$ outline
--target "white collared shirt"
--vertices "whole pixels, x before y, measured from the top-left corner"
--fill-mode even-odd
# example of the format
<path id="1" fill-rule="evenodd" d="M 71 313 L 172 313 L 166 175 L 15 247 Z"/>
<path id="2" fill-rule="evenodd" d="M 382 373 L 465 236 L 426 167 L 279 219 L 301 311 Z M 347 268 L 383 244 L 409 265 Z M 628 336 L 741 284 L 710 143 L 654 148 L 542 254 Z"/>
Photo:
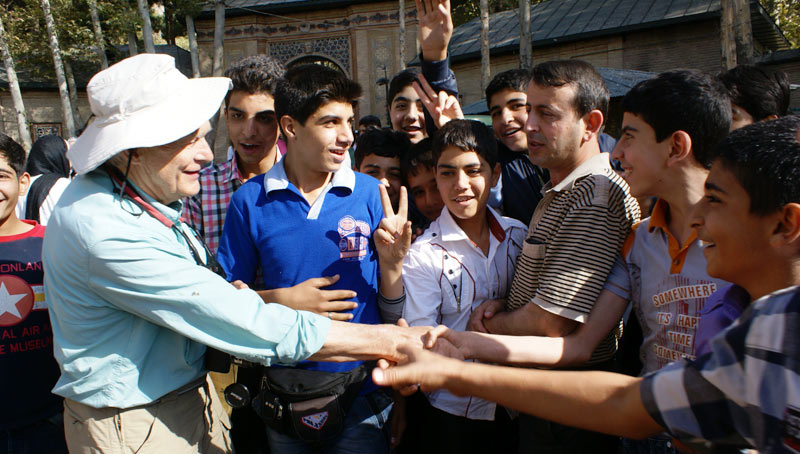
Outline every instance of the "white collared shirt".
<path id="1" fill-rule="evenodd" d="M 471 312 L 486 300 L 506 297 L 512 281 L 516 259 L 521 250 L 526 233 L 526 227 L 517 220 L 500 216 L 487 206 L 491 234 L 488 255 L 484 255 L 456 223 L 445 206 L 440 216 L 412 245 L 404 261 L 403 270 L 403 280 L 407 297 L 403 316 L 411 326 L 432 326 L 443 324 L 455 330 L 465 331 Z M 449 413 L 473 419 L 493 420 L 496 404 L 475 398 L 455 396 L 447 391 L 437 391 L 427 395 L 433 406 Z"/>

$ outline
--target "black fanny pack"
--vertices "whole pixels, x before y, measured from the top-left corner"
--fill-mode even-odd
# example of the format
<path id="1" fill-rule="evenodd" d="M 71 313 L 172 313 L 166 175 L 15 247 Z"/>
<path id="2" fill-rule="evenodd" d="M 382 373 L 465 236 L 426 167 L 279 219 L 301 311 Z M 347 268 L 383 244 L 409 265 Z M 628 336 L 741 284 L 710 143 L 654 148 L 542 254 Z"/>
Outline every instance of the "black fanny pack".
<path id="1" fill-rule="evenodd" d="M 337 437 L 343 429 L 345 417 L 375 362 L 368 362 L 348 372 L 336 373 L 288 368 L 265 368 L 261 390 L 251 403 L 255 411 L 269 427 L 278 432 L 304 441 L 326 441 Z"/>

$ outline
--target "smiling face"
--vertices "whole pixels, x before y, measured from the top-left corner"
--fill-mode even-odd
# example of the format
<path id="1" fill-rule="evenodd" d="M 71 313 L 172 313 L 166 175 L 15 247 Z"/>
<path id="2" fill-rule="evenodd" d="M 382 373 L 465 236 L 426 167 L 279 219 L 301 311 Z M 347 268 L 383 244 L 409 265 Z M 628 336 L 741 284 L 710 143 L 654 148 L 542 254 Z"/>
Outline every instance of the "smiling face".
<path id="1" fill-rule="evenodd" d="M 529 156 L 533 163 L 549 170 L 554 171 L 572 168 L 580 148 L 582 135 L 586 128 L 584 122 L 575 109 L 573 102 L 576 95 L 576 88 L 572 83 L 558 87 L 546 86 L 540 86 L 530 82 L 527 94 L 529 108 L 527 121 L 525 127 Z"/>
<path id="2" fill-rule="evenodd" d="M 130 179 L 146 193 L 163 204 L 168 204 L 189 196 L 194 195 L 200 191 L 199 172 L 204 166 L 214 158 L 210 148 L 205 139 L 205 135 L 209 132 L 210 126 L 207 121 L 201 128 L 191 134 L 172 143 L 156 147 L 137 149 L 135 157 L 132 161 Z"/>
<path id="3" fill-rule="evenodd" d="M 703 253 L 707 262 L 708 275 L 732 282 L 747 288 L 748 284 L 777 260 L 768 253 L 773 249 L 768 242 L 777 222 L 774 215 L 759 216 L 750 212 L 750 197 L 733 174 L 717 161 L 712 166 L 705 184 L 705 196 L 694 208 L 692 222 L 703 245 Z"/>
<path id="4" fill-rule="evenodd" d="M 435 174 L 433 169 L 421 165 L 416 168 L 417 172 L 415 176 L 410 174 L 407 176 L 409 192 L 416 206 L 425 218 L 432 221 L 438 218 L 444 205 L 436 183 Z"/>
<path id="5" fill-rule="evenodd" d="M 237 160 L 247 165 L 257 165 L 269 155 L 270 151 L 275 150 L 278 136 L 278 127 L 274 107 L 274 99 L 272 95 L 266 92 L 257 92 L 252 94 L 242 90 L 232 92 L 225 111 L 228 134 L 233 147 L 237 154 Z"/>
<path id="6" fill-rule="evenodd" d="M 29 183 L 29 177 L 27 173 L 23 172 L 19 177 L 9 163 L 7 158 L 0 152 L 0 226 L 4 226 L 11 219 L 16 219 L 15 209 L 19 195 L 24 195 L 27 191 Z"/>
<path id="7" fill-rule="evenodd" d="M 317 173 L 326 173 L 338 171 L 346 157 L 349 148 L 353 142 L 353 105 L 344 102 L 334 101 L 323 105 L 308 117 L 304 125 L 288 116 L 282 117 L 289 122 L 283 125 L 287 133 L 287 155 L 291 152 L 294 156 L 292 162 L 300 173 L 312 172 Z"/>
<path id="8" fill-rule="evenodd" d="M 425 120 L 423 106 L 422 102 L 411 84 L 396 94 L 391 103 L 389 112 L 393 130 L 406 133 L 412 143 L 416 143 L 427 137 L 427 133 L 425 129 Z"/>
<path id="9" fill-rule="evenodd" d="M 526 93 L 507 88 L 492 95 L 489 102 L 490 106 L 489 112 L 492 120 L 492 126 L 495 136 L 507 147 L 511 150 L 517 152 L 527 152 L 527 137 L 524 129 L 528 115 L 526 108 L 527 97 Z"/>
<path id="10" fill-rule="evenodd" d="M 486 160 L 477 153 L 472 151 L 466 152 L 455 146 L 450 145 L 443 150 L 437 162 L 436 183 L 443 201 L 456 222 L 461 226 L 463 221 L 468 221 L 474 219 L 483 219 L 491 189 L 497 182 L 499 175 L 499 165 L 493 170 Z"/>
<path id="11" fill-rule="evenodd" d="M 402 183 L 399 158 L 395 157 L 385 157 L 371 154 L 364 157 L 358 170 L 360 172 L 371 176 L 379 180 L 383 185 L 387 187 L 387 191 L 394 208 L 397 209 L 399 200 L 400 190 Z"/>
<path id="12" fill-rule="evenodd" d="M 636 197 L 655 196 L 660 196 L 659 191 L 664 173 L 666 160 L 669 153 L 669 139 L 657 143 L 654 129 L 639 116 L 625 111 L 623 118 L 622 136 L 616 145 L 612 154 L 612 158 L 620 161 L 624 173 L 622 175 L 630 187 L 631 194 Z"/>

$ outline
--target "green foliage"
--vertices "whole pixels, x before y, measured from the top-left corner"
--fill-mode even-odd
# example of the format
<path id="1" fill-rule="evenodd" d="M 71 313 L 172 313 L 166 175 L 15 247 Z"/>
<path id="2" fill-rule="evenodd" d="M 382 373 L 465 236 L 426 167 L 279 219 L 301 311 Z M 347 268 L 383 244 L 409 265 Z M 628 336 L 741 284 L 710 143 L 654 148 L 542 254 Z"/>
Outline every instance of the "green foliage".
<path id="1" fill-rule="evenodd" d="M 452 0 L 451 3 L 454 26 L 458 26 L 480 16 L 480 0 Z M 519 4 L 518 0 L 488 0 L 489 14 L 518 8 Z M 538 3 L 536 0 L 532 0 L 531 4 Z"/>
<path id="2" fill-rule="evenodd" d="M 785 37 L 789 40 L 793 48 L 800 48 L 800 2 L 796 0 L 760 0 L 761 3 L 779 27 L 783 32 Z"/>

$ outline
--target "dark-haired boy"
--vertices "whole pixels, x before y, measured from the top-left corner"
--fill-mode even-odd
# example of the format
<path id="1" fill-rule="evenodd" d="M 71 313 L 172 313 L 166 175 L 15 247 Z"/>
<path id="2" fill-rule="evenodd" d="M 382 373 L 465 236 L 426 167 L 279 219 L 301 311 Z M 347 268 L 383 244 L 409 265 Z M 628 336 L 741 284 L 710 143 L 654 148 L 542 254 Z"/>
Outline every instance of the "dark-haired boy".
<path id="1" fill-rule="evenodd" d="M 504 214 L 529 225 L 534 211 L 542 197 L 541 188 L 549 178 L 543 170 L 532 163 L 528 157 L 527 137 L 524 129 L 528 115 L 526 90 L 531 78 L 530 71 L 522 69 L 513 69 L 497 74 L 489 83 L 485 91 L 485 97 L 492 122 L 492 128 L 499 143 L 498 148 L 499 160 L 502 172 L 502 204 Z"/>
<path id="2" fill-rule="evenodd" d="M 398 209 L 402 179 L 400 162 L 407 152 L 411 144 L 407 136 L 401 132 L 373 128 L 368 130 L 359 136 L 354 157 L 355 167 L 359 172 L 372 176 L 381 182 L 386 187 L 394 210 Z"/>
<path id="3" fill-rule="evenodd" d="M 374 324 L 381 323 L 377 302 L 378 288 L 378 264 L 384 262 L 371 238 L 384 216 L 378 181 L 342 165 L 353 139 L 353 111 L 362 87 L 336 71 L 314 65 L 306 65 L 290 69 L 276 87 L 275 107 L 288 148 L 286 156 L 267 172 L 246 182 L 232 197 L 219 251 L 219 260 L 229 279 L 251 284 L 259 265 L 268 266 L 280 271 L 264 274 L 265 300 L 324 314 L 331 318 L 348 319 L 355 323 Z M 339 436 L 322 444 L 328 452 L 340 452 L 346 448 L 360 452 L 387 452 L 389 443 L 382 430 L 392 406 L 391 397 L 368 380 L 361 388 L 346 417 L 343 430 Z M 319 288 L 298 289 L 298 284 L 323 276 L 332 276 L 331 290 L 340 300 L 323 305 L 309 304 Z M 267 429 L 271 451 L 277 454 L 307 449 L 310 444 L 272 429 Z M 361 362 L 339 363 L 303 362 L 300 368 L 328 372 L 348 372 L 359 367 Z M 383 281 L 399 278 L 400 266 L 395 276 L 388 276 L 395 268 L 381 267 Z"/>
<path id="4" fill-rule="evenodd" d="M 392 129 L 406 133 L 414 145 L 436 130 L 429 113 L 425 111 L 423 104 L 413 87 L 414 82 L 421 73 L 436 92 L 445 91 L 453 95 L 457 94 L 457 83 L 453 72 L 449 69 L 448 45 L 453 32 L 453 25 L 449 0 L 415 0 L 418 19 L 418 37 L 421 50 L 421 68 L 409 68 L 398 73 L 390 80 L 387 101 Z"/>
<path id="5" fill-rule="evenodd" d="M 431 148 L 432 144 L 431 137 L 412 145 L 406 156 L 401 162 L 401 171 L 404 178 L 404 183 L 419 215 L 420 219 L 412 219 L 414 229 L 424 230 L 429 224 L 439 216 L 444 206 L 435 182 L 435 162 Z"/>
<path id="6" fill-rule="evenodd" d="M 790 102 L 790 86 L 787 74 L 780 70 L 772 72 L 761 67 L 749 65 L 741 65 L 722 73 L 718 77 L 725 87 L 730 98 L 732 114 L 731 131 L 755 122 L 774 119 L 788 114 Z"/>
<path id="7" fill-rule="evenodd" d="M 274 108 L 274 92 L 276 83 L 283 75 L 285 70 L 279 62 L 265 55 L 254 55 L 238 60 L 225 71 L 225 76 L 231 78 L 232 86 L 225 99 L 225 121 L 230 142 L 229 159 L 202 170 L 200 176 L 200 192 L 186 200 L 185 214 L 187 221 L 205 241 L 212 252 L 217 251 L 228 205 L 233 194 L 245 181 L 270 169 L 282 157 L 277 147 L 278 125 Z"/>
<path id="8" fill-rule="evenodd" d="M 452 120 L 437 131 L 433 138 L 432 151 L 436 164 L 436 184 L 446 209 L 412 245 L 403 263 L 403 282 L 407 297 L 403 316 L 411 326 L 445 325 L 455 330 L 466 330 L 471 310 L 489 299 L 504 298 L 510 287 L 516 259 L 521 250 L 527 228 L 519 221 L 501 216 L 487 205 L 490 193 L 500 175 L 496 143 L 489 128 L 478 122 L 467 120 Z M 498 443 L 515 441 L 502 438 L 509 422 L 505 410 L 488 401 L 456 396 L 446 391 L 428 394 L 428 404 L 422 413 L 423 452 L 480 452 L 503 451 Z"/>
<path id="9" fill-rule="evenodd" d="M 732 132 L 719 146 L 705 184 L 704 197 L 693 211 L 692 224 L 703 242 L 708 274 L 741 286 L 747 294 L 748 308 L 739 319 L 711 341 L 711 352 L 694 360 L 682 359 L 642 378 L 605 373 L 529 370 L 470 364 L 420 352 L 412 353 L 412 364 L 395 370 L 377 371 L 372 375 L 377 383 L 398 386 L 419 383 L 424 390 L 445 388 L 458 393 L 477 396 L 563 423 L 634 438 L 643 438 L 666 429 L 676 438 L 687 441 L 707 440 L 721 447 L 752 447 L 763 453 L 795 452 L 800 442 L 800 380 L 797 369 L 798 345 L 798 315 L 800 311 L 800 129 L 800 118 L 790 116 L 767 122 L 760 122 Z M 499 339 L 487 339 L 483 346 L 500 352 Z"/>
<path id="10" fill-rule="evenodd" d="M 0 417 L 0 451 L 31 453 L 66 453 L 62 415 L 62 398 L 51 392 L 59 376 L 59 369 L 53 354 L 53 338 L 43 286 L 42 245 L 45 228 L 34 221 L 19 220 L 14 211 L 18 198 L 27 191 L 30 178 L 24 170 L 26 156 L 22 147 L 5 134 L 0 134 L 0 334 L 0 397 L 6 410 Z"/>

